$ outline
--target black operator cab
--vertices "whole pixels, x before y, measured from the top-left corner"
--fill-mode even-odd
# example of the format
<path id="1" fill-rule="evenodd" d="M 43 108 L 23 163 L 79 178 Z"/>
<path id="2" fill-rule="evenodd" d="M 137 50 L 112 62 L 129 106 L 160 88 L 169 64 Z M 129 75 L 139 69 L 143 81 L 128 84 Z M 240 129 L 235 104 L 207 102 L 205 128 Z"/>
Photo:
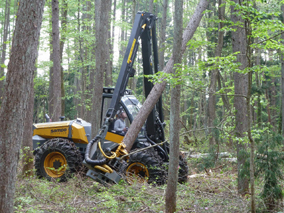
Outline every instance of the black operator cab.
<path id="1" fill-rule="evenodd" d="M 142 105 L 137 99 L 134 95 L 131 94 L 131 90 L 126 90 L 125 94 L 121 99 L 119 109 L 117 112 L 115 117 L 111 122 L 108 129 L 108 132 L 105 139 L 116 143 L 121 143 L 127 131 L 134 119 L 137 115 Z M 110 104 L 112 97 L 114 88 L 104 88 L 102 107 L 101 116 L 101 124 L 102 124 L 104 120 L 104 116 L 105 116 Z M 140 132 L 138 138 L 145 138 L 144 133 L 145 135 L 145 127 L 143 127 Z"/>

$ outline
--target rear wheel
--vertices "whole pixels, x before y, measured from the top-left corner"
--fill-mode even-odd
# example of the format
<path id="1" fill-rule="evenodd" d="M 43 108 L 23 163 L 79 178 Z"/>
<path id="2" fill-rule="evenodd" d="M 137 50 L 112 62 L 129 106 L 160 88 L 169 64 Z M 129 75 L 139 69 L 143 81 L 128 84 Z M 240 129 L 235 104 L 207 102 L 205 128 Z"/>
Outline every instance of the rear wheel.
<path id="1" fill-rule="evenodd" d="M 68 177 L 77 172 L 81 170 L 82 166 L 82 159 L 81 155 L 79 151 L 73 142 L 66 139 L 59 138 L 55 138 L 49 140 L 36 150 L 35 157 L 35 163 L 36 175 L 39 177 L 44 177 L 50 180 L 53 178 L 62 181 L 66 181 Z"/>
<path id="2" fill-rule="evenodd" d="M 159 185 L 164 184 L 166 180 L 166 172 L 162 166 L 163 162 L 161 158 L 159 156 L 155 151 L 151 149 L 149 149 L 130 155 L 130 158 L 128 162 L 128 165 L 125 172 L 126 181 L 130 184 L 132 184 L 136 181 L 139 183 L 147 182 L 150 183 L 155 183 Z"/>

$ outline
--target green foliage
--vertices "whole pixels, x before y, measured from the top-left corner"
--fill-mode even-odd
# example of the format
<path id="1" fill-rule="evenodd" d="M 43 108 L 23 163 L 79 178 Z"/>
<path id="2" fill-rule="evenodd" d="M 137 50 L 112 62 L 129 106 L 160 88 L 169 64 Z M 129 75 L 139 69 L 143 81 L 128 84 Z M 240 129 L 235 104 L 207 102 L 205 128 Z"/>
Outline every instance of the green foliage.
<path id="1" fill-rule="evenodd" d="M 264 180 L 264 185 L 262 191 L 260 195 L 266 204 L 269 211 L 276 208 L 279 201 L 283 199 L 283 194 L 281 185 L 279 180 L 283 180 L 283 173 L 282 171 L 284 163 L 284 156 L 281 150 L 283 145 L 283 137 L 275 132 L 270 130 L 267 128 L 259 134 L 256 140 L 258 145 L 257 154 L 255 161 L 256 168 L 255 173 L 256 177 Z"/>
<path id="2" fill-rule="evenodd" d="M 198 167 L 200 171 L 204 171 L 204 169 L 208 169 L 216 167 L 215 166 L 217 158 L 218 160 L 218 155 L 216 147 L 210 147 L 209 152 L 207 156 L 203 158 L 201 158 L 200 163 L 199 162 Z"/>

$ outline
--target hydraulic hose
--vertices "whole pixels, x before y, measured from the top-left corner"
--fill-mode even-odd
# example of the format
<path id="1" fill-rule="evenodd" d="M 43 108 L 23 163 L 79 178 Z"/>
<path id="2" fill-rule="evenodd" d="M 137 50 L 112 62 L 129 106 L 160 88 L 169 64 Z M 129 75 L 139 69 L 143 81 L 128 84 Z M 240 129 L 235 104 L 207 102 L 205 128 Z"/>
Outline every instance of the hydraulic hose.
<path id="1" fill-rule="evenodd" d="M 168 160 L 168 156 L 165 151 L 161 146 L 157 145 L 156 147 L 162 152 L 164 160 L 167 161 Z M 147 135 L 146 133 L 145 135 L 147 139 L 152 145 L 156 145 L 156 143 L 150 139 Z"/>
<path id="2" fill-rule="evenodd" d="M 99 149 L 103 155 L 105 157 L 109 159 L 114 159 L 116 157 L 116 153 L 114 152 L 112 152 L 112 156 L 107 156 L 104 152 L 101 147 L 101 143 L 99 141 L 98 144 Z"/>
<path id="3" fill-rule="evenodd" d="M 92 160 L 89 156 L 90 150 L 92 146 L 99 138 L 98 134 L 96 137 L 89 142 L 86 148 L 85 156 L 85 160 L 87 164 L 92 165 L 90 166 L 101 165 L 106 164 L 107 160 L 106 158 L 96 160 Z"/>

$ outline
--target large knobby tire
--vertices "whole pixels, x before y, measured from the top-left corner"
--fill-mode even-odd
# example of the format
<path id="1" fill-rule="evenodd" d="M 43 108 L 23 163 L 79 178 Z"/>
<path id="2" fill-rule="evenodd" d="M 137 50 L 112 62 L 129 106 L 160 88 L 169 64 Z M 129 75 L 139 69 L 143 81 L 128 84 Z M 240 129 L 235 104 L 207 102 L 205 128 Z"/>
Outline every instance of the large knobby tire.
<path id="1" fill-rule="evenodd" d="M 179 166 L 178 177 L 178 181 L 179 183 L 183 183 L 187 182 L 188 170 L 189 170 L 188 167 L 186 159 L 184 158 L 182 154 L 180 154 L 179 157 Z"/>
<path id="2" fill-rule="evenodd" d="M 149 149 L 135 153 L 131 155 L 128 161 L 128 165 L 125 172 L 125 177 L 126 181 L 130 184 L 132 184 L 136 181 L 140 183 L 145 182 L 161 185 L 161 184 L 165 184 L 166 178 L 166 171 L 165 171 L 163 166 L 163 162 L 159 155 L 152 149 Z"/>
<path id="3" fill-rule="evenodd" d="M 67 181 L 67 178 L 71 177 L 75 173 L 82 169 L 82 160 L 81 153 L 73 142 L 66 139 L 59 138 L 55 138 L 47 141 L 41 146 L 35 150 L 35 163 L 36 175 L 41 178 L 43 177 L 49 180 L 53 179 L 57 179 L 60 181 Z"/>

